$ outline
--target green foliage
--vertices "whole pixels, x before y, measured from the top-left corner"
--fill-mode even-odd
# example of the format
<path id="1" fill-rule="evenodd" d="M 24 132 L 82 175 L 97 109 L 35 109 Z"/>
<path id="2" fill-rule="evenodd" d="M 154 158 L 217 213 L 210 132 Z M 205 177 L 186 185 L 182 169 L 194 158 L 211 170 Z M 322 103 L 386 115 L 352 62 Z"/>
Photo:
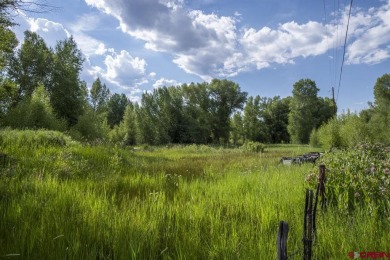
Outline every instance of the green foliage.
<path id="1" fill-rule="evenodd" d="M 294 84 L 293 95 L 291 100 L 290 107 L 288 131 L 293 143 L 299 143 L 303 144 L 308 143 L 312 129 L 317 128 L 332 117 L 334 113 L 333 103 L 328 99 L 324 99 L 317 97 L 318 89 L 315 82 L 309 79 L 302 79 Z"/>
<path id="2" fill-rule="evenodd" d="M 208 86 L 210 102 L 211 120 L 211 128 L 214 142 L 221 143 L 228 143 L 229 139 L 230 127 L 230 117 L 236 109 L 242 109 L 247 98 L 247 93 L 241 91 L 239 85 L 231 81 L 223 80 L 213 79 L 209 86 Z"/>
<path id="3" fill-rule="evenodd" d="M 68 136 L 62 133 L 57 131 L 41 130 L 20 130 L 2 129 L 0 132 L 0 148 L 3 149 L 21 148 L 28 149 L 35 149 L 41 147 L 53 147 L 61 146 L 59 147 L 78 144 Z"/>
<path id="4" fill-rule="evenodd" d="M 84 113 L 83 109 L 85 104 L 86 96 L 84 83 L 80 81 L 79 77 L 84 59 L 83 59 L 81 51 L 77 48 L 77 44 L 71 36 L 70 38 L 63 41 L 59 41 L 55 47 L 53 71 L 51 78 L 51 83 L 49 89 L 51 102 L 54 110 L 58 116 L 66 120 L 69 126 L 76 125 L 78 117 Z"/>
<path id="5" fill-rule="evenodd" d="M 231 132 L 230 136 L 231 142 L 233 145 L 241 145 L 244 143 L 245 137 L 245 130 L 244 126 L 243 119 L 242 115 L 240 113 L 236 113 L 233 116 L 232 120 L 231 118 Z"/>
<path id="6" fill-rule="evenodd" d="M 251 152 L 262 153 L 265 151 L 266 146 L 263 144 L 259 142 L 248 141 L 243 144 L 241 148 L 245 151 Z"/>
<path id="7" fill-rule="evenodd" d="M 107 111 L 107 104 L 109 100 L 110 96 L 110 92 L 106 85 L 101 82 L 99 78 L 97 78 L 93 84 L 90 91 L 90 96 L 92 107 L 92 108 L 95 112 L 99 114 Z"/>
<path id="8" fill-rule="evenodd" d="M 41 129 L 41 128 L 53 130 L 57 130 L 64 131 L 66 128 L 66 123 L 62 120 L 58 119 L 54 113 L 50 103 L 48 92 L 44 88 L 42 85 L 37 87 L 31 97 L 32 98 L 27 98 L 21 102 L 15 107 L 10 109 L 9 110 L 5 119 L 5 125 L 15 128 L 24 129 L 24 128 L 37 129 Z"/>
<path id="9" fill-rule="evenodd" d="M 317 129 L 313 129 L 310 135 L 310 139 L 309 143 L 311 147 L 319 147 L 321 146 L 319 138 L 319 134 Z"/>
<path id="10" fill-rule="evenodd" d="M 264 121 L 267 126 L 269 139 L 268 142 L 273 143 L 289 143 L 290 137 L 288 131 L 288 117 L 290 110 L 290 106 L 291 98 L 289 97 L 281 99 L 281 98 L 277 96 L 267 102 L 265 109 Z"/>
<path id="11" fill-rule="evenodd" d="M 73 138 L 80 141 L 96 141 L 100 140 L 103 141 L 107 139 L 110 129 L 107 123 L 105 118 L 99 117 L 95 112 L 91 110 L 87 110 L 84 114 L 79 117 L 76 125 L 72 127 L 70 133 Z"/>
<path id="12" fill-rule="evenodd" d="M 1 12 L 0 15 L 0 72 L 7 66 L 8 66 L 15 49 L 18 43 L 15 33 L 5 26 L 4 27 L 1 23 Z"/>
<path id="13" fill-rule="evenodd" d="M 312 138 L 317 138 L 319 143 L 322 147 L 326 149 L 337 148 L 351 148 L 362 142 L 372 142 L 375 140 L 374 136 L 371 132 L 371 126 L 364 122 L 363 118 L 355 114 L 348 113 L 348 114 L 341 115 L 337 118 L 333 118 L 323 125 L 317 130 L 316 129 L 317 135 Z M 378 130 L 377 134 L 380 134 Z"/>
<path id="14" fill-rule="evenodd" d="M 37 33 L 29 31 L 25 31 L 24 35 L 25 39 L 21 47 L 18 51 L 15 57 L 11 60 L 11 64 L 8 73 L 11 79 L 13 79 L 19 88 L 18 91 L 20 101 L 24 97 L 29 97 L 39 85 L 43 85 L 47 89 L 49 89 L 51 73 L 53 65 L 53 53 L 47 46 L 43 38 L 38 35 Z"/>
<path id="15" fill-rule="evenodd" d="M 17 87 L 15 83 L 9 79 L 2 79 L 0 76 L 0 122 L 8 112 L 12 106 L 16 104 L 17 103 L 18 91 Z"/>
<path id="16" fill-rule="evenodd" d="M 327 170 L 327 180 L 326 185 L 328 202 L 337 207 L 343 212 L 351 212 L 358 208 L 362 208 L 374 216 L 386 218 L 390 216 L 390 155 L 388 150 L 381 145 L 361 144 L 351 149 L 345 150 L 341 150 L 326 154 L 325 156 L 321 157 L 320 163 L 326 164 Z M 314 187 L 316 181 L 312 174 L 307 177 Z"/>
<path id="17" fill-rule="evenodd" d="M 244 118 L 243 118 L 245 133 L 245 138 L 246 140 L 262 142 L 267 142 L 269 139 L 268 132 L 268 128 L 265 122 L 264 114 L 265 114 L 264 108 L 264 104 L 266 101 L 266 99 L 261 99 L 259 95 L 254 98 L 249 96 L 244 109 Z"/>
<path id="18" fill-rule="evenodd" d="M 127 106 L 130 102 L 126 96 L 127 95 L 121 94 L 121 95 L 116 93 L 110 97 L 107 104 L 107 111 L 108 109 L 107 119 L 108 123 L 112 129 L 115 125 L 119 125 L 122 120 Z"/>
<path id="19" fill-rule="evenodd" d="M 341 122 L 337 118 L 333 118 L 326 124 L 321 127 L 320 127 L 318 131 L 319 141 L 325 149 L 338 148 L 345 147 L 345 141 L 344 143 L 340 134 Z"/>

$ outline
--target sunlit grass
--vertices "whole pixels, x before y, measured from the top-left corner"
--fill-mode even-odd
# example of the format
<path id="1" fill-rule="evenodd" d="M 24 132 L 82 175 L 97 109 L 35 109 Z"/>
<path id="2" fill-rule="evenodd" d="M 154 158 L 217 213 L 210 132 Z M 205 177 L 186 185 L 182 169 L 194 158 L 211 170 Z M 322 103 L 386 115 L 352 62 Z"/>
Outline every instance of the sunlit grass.
<path id="1" fill-rule="evenodd" d="M 312 151 L 311 147 L 285 145 L 269 147 L 264 154 L 244 153 L 238 149 L 225 149 L 200 146 L 142 149 L 136 150 L 118 147 L 69 145 L 60 146 L 40 145 L 28 148 L 6 144 L 0 149 L 10 157 L 5 167 L 0 166 L 0 256 L 17 255 L 23 259 L 231 259 L 276 259 L 276 237 L 279 220 L 287 221 L 290 226 L 288 248 L 291 253 L 302 251 L 302 234 L 305 182 L 305 173 L 315 170 L 312 165 L 296 166 L 285 166 L 277 164 L 280 157 Z M 345 259 L 349 251 L 388 251 L 387 237 L 390 230 L 387 219 L 369 219 L 363 210 L 358 210 L 354 216 L 341 215 L 335 210 L 329 209 L 318 216 L 318 235 L 315 248 L 315 259 Z M 302 258 L 299 252 L 294 259 Z"/>

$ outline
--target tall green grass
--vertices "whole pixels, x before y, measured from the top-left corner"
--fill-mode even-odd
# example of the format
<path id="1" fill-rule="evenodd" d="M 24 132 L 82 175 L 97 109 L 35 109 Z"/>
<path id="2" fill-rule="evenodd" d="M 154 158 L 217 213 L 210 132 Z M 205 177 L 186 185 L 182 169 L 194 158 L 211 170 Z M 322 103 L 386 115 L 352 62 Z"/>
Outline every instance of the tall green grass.
<path id="1" fill-rule="evenodd" d="M 286 220 L 290 226 L 288 248 L 291 253 L 297 252 L 296 259 L 301 258 L 305 178 L 306 172 L 314 170 L 311 165 L 289 167 L 277 164 L 280 157 L 311 151 L 309 147 L 295 147 L 283 146 L 267 148 L 265 153 L 244 153 L 238 149 L 223 149 L 200 146 L 161 148 L 134 151 L 129 148 L 101 146 L 63 145 L 30 145 L 28 149 L 21 145 L 15 145 L 11 143 L 2 146 L 2 152 L 13 158 L 4 167 L 0 165 L 0 257 L 17 256 L 22 259 L 232 259 L 276 259 L 276 237 L 279 220 Z M 348 251 L 384 251 L 389 249 L 387 240 L 390 229 L 387 219 L 379 220 L 370 219 L 363 208 L 351 216 L 341 214 L 331 208 L 318 216 L 318 235 L 314 251 L 316 259 L 346 259 Z"/>

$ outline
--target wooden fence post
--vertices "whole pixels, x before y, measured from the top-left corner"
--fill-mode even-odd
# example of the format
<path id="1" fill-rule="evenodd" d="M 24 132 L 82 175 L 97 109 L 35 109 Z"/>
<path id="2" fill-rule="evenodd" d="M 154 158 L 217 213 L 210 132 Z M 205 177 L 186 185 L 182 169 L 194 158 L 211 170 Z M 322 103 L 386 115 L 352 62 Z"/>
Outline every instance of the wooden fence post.
<path id="1" fill-rule="evenodd" d="M 326 208 L 326 203 L 325 190 L 326 174 L 325 176 L 326 168 L 324 164 L 321 164 L 319 167 L 319 184 L 318 182 L 320 197 L 321 195 L 321 207 L 322 209 Z"/>
<path id="2" fill-rule="evenodd" d="M 286 260 L 288 259 L 287 254 L 287 245 L 288 233 L 289 229 L 288 227 L 288 223 L 280 220 L 278 233 L 277 240 L 277 259 L 280 260 Z"/>
<path id="3" fill-rule="evenodd" d="M 321 196 L 321 208 L 322 208 L 326 207 L 325 192 L 325 165 L 321 164 L 319 167 L 319 174 L 317 187 L 316 192 L 315 200 L 314 204 L 313 217 L 313 227 L 314 237 L 316 233 L 316 216 L 318 200 L 318 197 Z"/>
<path id="4" fill-rule="evenodd" d="M 303 259 L 306 260 L 311 260 L 312 258 L 312 250 L 313 228 L 313 199 L 314 195 L 312 190 L 307 189 L 306 192 L 305 206 L 304 219 L 304 227 L 303 242 L 304 246 Z"/>

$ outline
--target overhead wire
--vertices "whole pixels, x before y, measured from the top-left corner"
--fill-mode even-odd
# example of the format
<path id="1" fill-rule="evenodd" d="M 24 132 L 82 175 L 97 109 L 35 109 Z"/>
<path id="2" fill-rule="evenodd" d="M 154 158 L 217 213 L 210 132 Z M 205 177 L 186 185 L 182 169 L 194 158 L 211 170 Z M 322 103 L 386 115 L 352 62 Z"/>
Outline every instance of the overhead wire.
<path id="1" fill-rule="evenodd" d="M 338 99 L 341 83 L 342 76 L 344 63 L 345 59 L 346 47 L 348 34 L 349 28 L 349 26 L 351 14 L 353 2 L 353 0 L 351 0 L 350 3 L 348 17 L 346 31 L 344 40 L 343 55 L 341 64 L 341 68 L 339 77 L 339 81 L 338 86 L 336 100 L 337 101 Z"/>
<path id="2" fill-rule="evenodd" d="M 326 39 L 327 50 L 330 49 L 329 38 L 328 23 L 326 7 L 326 0 L 323 0 L 324 18 L 325 33 Z M 328 58 L 329 68 L 329 75 L 331 78 L 333 74 L 332 71 L 332 64 L 330 58 Z M 332 83 L 331 81 L 330 83 Z"/>

